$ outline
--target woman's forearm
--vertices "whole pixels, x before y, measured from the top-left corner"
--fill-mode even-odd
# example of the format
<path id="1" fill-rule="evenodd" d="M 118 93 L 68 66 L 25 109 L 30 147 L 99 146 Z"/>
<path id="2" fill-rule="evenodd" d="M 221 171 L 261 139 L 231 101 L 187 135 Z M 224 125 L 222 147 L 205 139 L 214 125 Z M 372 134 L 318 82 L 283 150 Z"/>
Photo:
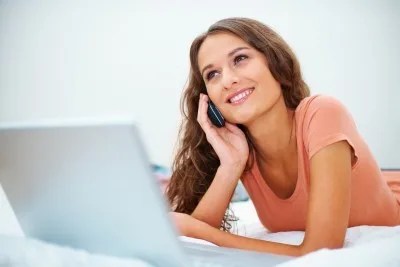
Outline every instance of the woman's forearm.
<path id="1" fill-rule="evenodd" d="M 219 229 L 223 218 L 232 197 L 234 191 L 239 180 L 243 170 L 240 166 L 237 166 L 233 168 L 226 168 L 220 167 L 217 171 L 215 176 L 209 188 L 191 215 L 195 218 L 208 224 L 209 225 Z"/>
<path id="2" fill-rule="evenodd" d="M 206 240 L 219 246 L 241 249 L 249 250 L 267 253 L 271 253 L 284 255 L 289 256 L 300 256 L 306 253 L 307 251 L 303 249 L 303 245 L 292 245 L 273 242 L 250 238 L 237 235 L 222 231 L 213 227 L 202 222 L 200 222 L 194 226 L 188 236 L 195 238 Z"/>

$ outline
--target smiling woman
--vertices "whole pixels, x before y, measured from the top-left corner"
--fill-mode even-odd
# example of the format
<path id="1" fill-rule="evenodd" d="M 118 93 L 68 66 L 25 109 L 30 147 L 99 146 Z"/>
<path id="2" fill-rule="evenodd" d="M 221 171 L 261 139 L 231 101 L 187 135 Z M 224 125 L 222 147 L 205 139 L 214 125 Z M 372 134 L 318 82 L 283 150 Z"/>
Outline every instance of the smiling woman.
<path id="1" fill-rule="evenodd" d="M 173 211 L 172 215 L 182 235 L 203 239 L 224 246 L 290 255 L 300 255 L 321 248 L 342 248 L 347 227 L 359 225 L 400 225 L 400 192 L 394 189 L 400 185 L 400 174 L 388 175 L 381 171 L 367 145 L 359 133 L 352 117 L 344 106 L 335 98 L 319 95 L 311 96 L 308 87 L 302 77 L 299 64 L 294 54 L 284 40 L 267 26 L 255 20 L 243 18 L 229 18 L 217 22 L 193 41 L 190 52 L 191 70 L 188 84 L 182 99 L 184 119 L 181 128 L 180 145 L 174 163 L 172 177 L 167 192 Z M 238 236 L 230 233 L 232 216 L 228 208 L 234 189 L 241 178 L 264 226 L 271 231 L 305 230 L 304 242 L 297 246 L 264 241 Z M 209 100 L 216 105 L 226 120 L 225 127 L 217 128 L 209 121 L 207 110 Z"/>

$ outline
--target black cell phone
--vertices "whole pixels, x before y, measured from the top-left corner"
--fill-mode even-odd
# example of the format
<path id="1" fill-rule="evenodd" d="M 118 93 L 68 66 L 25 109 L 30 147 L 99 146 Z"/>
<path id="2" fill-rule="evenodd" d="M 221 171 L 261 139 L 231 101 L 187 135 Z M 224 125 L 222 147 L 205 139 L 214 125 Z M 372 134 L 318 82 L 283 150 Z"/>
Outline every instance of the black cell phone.
<path id="1" fill-rule="evenodd" d="M 211 121 L 216 127 L 220 128 L 225 126 L 225 121 L 221 113 L 218 109 L 213 102 L 209 101 L 208 104 L 207 114 Z"/>

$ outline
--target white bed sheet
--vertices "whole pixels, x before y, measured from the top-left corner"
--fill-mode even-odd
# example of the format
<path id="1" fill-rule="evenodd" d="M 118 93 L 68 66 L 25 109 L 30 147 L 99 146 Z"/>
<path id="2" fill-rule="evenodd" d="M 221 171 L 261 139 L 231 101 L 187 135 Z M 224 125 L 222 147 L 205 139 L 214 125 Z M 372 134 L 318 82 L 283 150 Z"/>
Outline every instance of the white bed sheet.
<path id="1" fill-rule="evenodd" d="M 399 227 L 396 227 L 397 229 L 395 234 L 390 237 L 381 237 L 372 239 L 368 242 L 365 242 L 352 246 L 334 250 L 322 249 L 304 256 L 279 265 L 279 267 L 292 267 L 303 266 L 312 267 L 321 266 L 328 267 L 347 266 L 380 267 L 396 267 L 400 266 L 400 240 Z"/>

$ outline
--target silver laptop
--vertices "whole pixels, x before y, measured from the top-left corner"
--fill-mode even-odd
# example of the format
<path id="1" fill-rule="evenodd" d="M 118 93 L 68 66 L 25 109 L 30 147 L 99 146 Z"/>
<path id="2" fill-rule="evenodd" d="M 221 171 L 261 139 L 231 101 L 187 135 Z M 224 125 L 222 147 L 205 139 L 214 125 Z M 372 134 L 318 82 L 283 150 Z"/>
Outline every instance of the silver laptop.
<path id="1" fill-rule="evenodd" d="M 156 266 L 200 266 L 205 263 L 217 266 L 271 266 L 291 258 L 268 254 L 195 244 L 179 241 L 175 230 L 168 216 L 168 209 L 157 183 L 151 171 L 151 167 L 139 137 L 138 129 L 131 123 L 92 123 L 57 125 L 53 124 L 42 125 L 0 125 L 0 182 L 26 236 L 57 244 L 86 250 L 93 253 L 98 253 L 121 257 L 134 257 L 142 259 Z"/>

